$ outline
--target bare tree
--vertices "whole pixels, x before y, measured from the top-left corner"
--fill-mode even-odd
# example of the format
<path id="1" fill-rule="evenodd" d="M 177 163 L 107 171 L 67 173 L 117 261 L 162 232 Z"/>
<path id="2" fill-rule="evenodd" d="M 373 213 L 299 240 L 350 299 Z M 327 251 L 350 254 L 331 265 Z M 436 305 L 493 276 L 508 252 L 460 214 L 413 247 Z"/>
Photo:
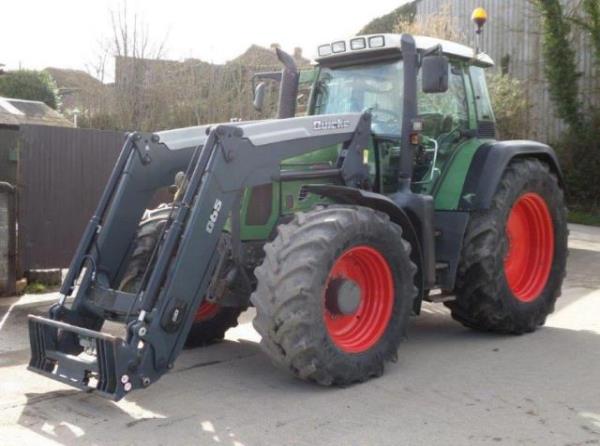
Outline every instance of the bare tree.
<path id="1" fill-rule="evenodd" d="M 112 29 L 113 56 L 129 57 L 135 59 L 159 59 L 164 56 L 165 48 L 168 38 L 168 34 L 160 40 L 155 41 L 151 38 L 148 25 L 136 10 L 132 12 L 128 9 L 128 1 L 124 0 L 119 9 L 109 11 Z"/>
<path id="2" fill-rule="evenodd" d="M 128 2 L 124 0 L 117 9 L 109 11 L 110 34 L 99 42 L 97 55 L 87 69 L 91 74 L 103 81 L 110 78 L 109 67 L 114 59 L 114 84 L 106 88 L 110 93 L 110 114 L 117 128 L 127 130 L 134 129 L 155 131 L 161 129 L 194 125 L 210 122 L 222 122 L 234 117 L 249 119 L 268 116 L 268 112 L 259 115 L 252 107 L 252 95 L 250 79 L 253 72 L 279 68 L 277 62 L 272 67 L 270 61 L 265 62 L 249 60 L 232 62 L 222 65 L 214 64 L 195 59 L 189 59 L 183 62 L 164 60 L 167 35 L 160 39 L 150 33 L 151 29 L 139 13 L 128 8 Z"/>

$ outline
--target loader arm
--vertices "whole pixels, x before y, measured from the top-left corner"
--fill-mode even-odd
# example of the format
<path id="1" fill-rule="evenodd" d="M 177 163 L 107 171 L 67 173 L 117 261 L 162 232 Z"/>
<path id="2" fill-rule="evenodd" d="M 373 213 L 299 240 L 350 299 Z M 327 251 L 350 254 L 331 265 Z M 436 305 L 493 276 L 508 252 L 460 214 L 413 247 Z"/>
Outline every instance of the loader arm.
<path id="1" fill-rule="evenodd" d="M 280 175 L 280 164 L 283 160 L 334 144 L 343 144 L 336 167 L 347 186 L 365 188 L 368 181 L 367 167 L 363 163 L 362 150 L 368 146 L 371 120 L 368 113 L 318 116 L 185 129 L 155 134 L 133 134 L 129 136 L 96 210 L 85 231 L 61 290 L 61 299 L 50 311 L 49 319 L 30 316 L 29 323 L 32 356 L 29 369 L 82 389 L 99 391 L 102 395 L 117 400 L 132 390 L 150 385 L 172 367 L 183 346 L 197 309 L 203 301 L 219 257 L 218 243 L 228 216 L 239 212 L 239 197 L 245 188 L 270 183 Z M 156 190 L 169 185 L 176 173 L 187 168 L 188 186 L 180 201 L 174 203 L 174 211 L 161 240 L 156 257 L 137 294 L 117 290 L 139 220 Z M 123 337 L 112 336 L 101 331 L 104 321 L 124 312 L 128 315 L 122 319 L 127 328 Z"/>

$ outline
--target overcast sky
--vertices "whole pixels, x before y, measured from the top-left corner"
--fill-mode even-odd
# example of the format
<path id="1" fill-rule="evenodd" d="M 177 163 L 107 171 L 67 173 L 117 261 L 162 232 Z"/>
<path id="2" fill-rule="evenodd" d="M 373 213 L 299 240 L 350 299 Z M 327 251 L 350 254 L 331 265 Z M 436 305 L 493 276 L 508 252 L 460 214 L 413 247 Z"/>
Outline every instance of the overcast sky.
<path id="1" fill-rule="evenodd" d="M 355 33 L 370 20 L 391 11 L 407 0 L 376 0 L 368 2 L 354 2 L 347 0 L 306 0 L 295 2 L 280 0 L 207 0 L 128 0 L 128 8 L 141 14 L 150 27 L 150 34 L 158 41 L 168 34 L 166 57 L 176 60 L 193 57 L 220 64 L 239 55 L 252 43 L 267 46 L 276 41 L 285 50 L 292 51 L 295 46 L 303 47 L 305 56 L 313 56 L 317 44 Z M 93 60 L 98 51 L 100 41 L 110 35 L 109 11 L 118 9 L 123 0 L 4 0 L 0 10 L 0 61 L 10 69 L 21 67 L 39 69 L 50 67 L 85 69 Z"/>

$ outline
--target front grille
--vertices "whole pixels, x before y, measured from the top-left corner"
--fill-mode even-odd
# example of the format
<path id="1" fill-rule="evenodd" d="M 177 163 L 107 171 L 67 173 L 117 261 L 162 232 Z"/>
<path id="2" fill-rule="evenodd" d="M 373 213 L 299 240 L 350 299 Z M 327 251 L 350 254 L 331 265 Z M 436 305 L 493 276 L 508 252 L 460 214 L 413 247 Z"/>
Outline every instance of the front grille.
<path id="1" fill-rule="evenodd" d="M 478 137 L 485 138 L 496 139 L 497 136 L 495 123 L 492 121 L 478 121 Z"/>

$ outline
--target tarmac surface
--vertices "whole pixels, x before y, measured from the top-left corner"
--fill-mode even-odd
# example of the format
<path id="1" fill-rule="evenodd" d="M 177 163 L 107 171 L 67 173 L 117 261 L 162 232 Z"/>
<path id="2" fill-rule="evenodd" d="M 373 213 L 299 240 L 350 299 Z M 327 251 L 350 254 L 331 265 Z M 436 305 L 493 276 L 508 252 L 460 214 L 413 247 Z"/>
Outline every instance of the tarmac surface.
<path id="1" fill-rule="evenodd" d="M 173 371 L 146 390 L 135 392 L 117 403 L 73 389 L 25 370 L 29 355 L 26 314 L 44 314 L 55 295 L 30 296 L 0 300 L 0 445 L 81 444 L 177 445 L 181 444 L 242 446 L 265 445 L 570 445 L 600 445 L 600 229 L 572 225 L 567 279 L 555 313 L 548 318 L 546 326 L 533 334 L 521 336 L 503 336 L 473 332 L 454 322 L 441 304 L 425 304 L 422 315 L 412 319 L 408 341 L 401 345 L 398 362 L 389 364 L 383 377 L 345 388 L 324 388 L 299 381 L 272 366 L 257 344 L 259 338 L 252 326 L 252 310 L 242 315 L 239 326 L 229 331 L 224 342 L 204 348 L 183 351 Z"/>

